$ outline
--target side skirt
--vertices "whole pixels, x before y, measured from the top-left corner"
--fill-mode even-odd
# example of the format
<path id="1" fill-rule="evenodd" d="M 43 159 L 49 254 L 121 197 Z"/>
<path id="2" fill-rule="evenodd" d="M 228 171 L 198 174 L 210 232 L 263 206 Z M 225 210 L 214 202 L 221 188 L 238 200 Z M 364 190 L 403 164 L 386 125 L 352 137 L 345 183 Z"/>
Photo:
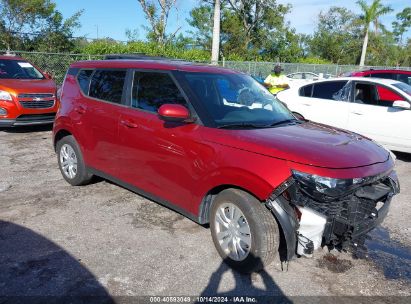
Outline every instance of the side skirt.
<path id="1" fill-rule="evenodd" d="M 149 199 L 166 207 L 172 210 L 177 212 L 193 221 L 198 224 L 200 224 L 200 218 L 168 201 L 165 200 L 145 191 L 130 184 L 124 182 L 116 178 L 101 171 L 97 170 L 93 168 L 87 167 L 87 170 L 92 174 L 101 177 L 110 181 L 135 193 Z"/>

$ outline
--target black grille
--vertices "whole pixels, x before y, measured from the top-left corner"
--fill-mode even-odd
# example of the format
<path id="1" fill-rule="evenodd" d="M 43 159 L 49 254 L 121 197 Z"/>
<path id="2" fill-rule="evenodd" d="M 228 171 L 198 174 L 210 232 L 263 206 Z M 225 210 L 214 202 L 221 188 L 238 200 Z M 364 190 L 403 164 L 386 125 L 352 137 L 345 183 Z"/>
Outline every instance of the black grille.
<path id="1" fill-rule="evenodd" d="M 48 121 L 54 119 L 56 114 L 54 113 L 50 113 L 46 114 L 27 114 L 21 115 L 18 117 L 16 119 L 17 122 L 28 122 L 37 121 L 35 122 L 42 121 Z"/>
<path id="2" fill-rule="evenodd" d="M 54 96 L 54 94 L 50 93 L 23 93 L 18 95 L 18 98 L 30 99 L 39 98 L 53 98 Z"/>
<path id="3" fill-rule="evenodd" d="M 54 106 L 54 100 L 46 100 L 36 101 L 32 100 L 34 101 L 20 101 L 20 105 L 21 103 L 22 107 L 32 109 L 41 109 L 50 108 Z"/>

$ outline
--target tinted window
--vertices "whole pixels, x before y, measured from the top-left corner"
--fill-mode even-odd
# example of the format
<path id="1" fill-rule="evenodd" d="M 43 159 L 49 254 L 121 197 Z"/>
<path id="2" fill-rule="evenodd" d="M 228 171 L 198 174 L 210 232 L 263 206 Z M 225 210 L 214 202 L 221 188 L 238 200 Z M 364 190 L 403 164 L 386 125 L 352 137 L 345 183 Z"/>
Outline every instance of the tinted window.
<path id="1" fill-rule="evenodd" d="M 328 82 L 320 83 L 315 83 L 312 97 L 324 99 L 333 99 L 333 95 L 342 89 L 347 82 L 348 81 L 332 81 Z"/>
<path id="2" fill-rule="evenodd" d="M 111 102 L 120 104 L 122 99 L 123 88 L 125 80 L 126 74 L 126 70 L 96 70 L 92 78 L 90 88 L 89 96 L 92 97 Z"/>
<path id="3" fill-rule="evenodd" d="M 153 112 L 157 112 L 159 107 L 164 104 L 179 104 L 186 105 L 186 101 L 177 87 L 169 75 L 164 73 L 154 73 L 146 72 L 148 73 L 136 72 L 134 76 L 132 99 L 132 106 L 138 108 Z"/>
<path id="4" fill-rule="evenodd" d="M 409 85 L 411 85 L 411 75 L 403 74 L 398 74 L 398 81 L 404 82 L 405 83 Z"/>
<path id="5" fill-rule="evenodd" d="M 396 80 L 396 74 L 392 73 L 373 73 L 369 75 L 371 76 L 369 77 L 381 78 L 388 79 L 392 79 Z"/>
<path id="6" fill-rule="evenodd" d="M 24 61 L 10 60 L 0 60 L 0 79 L 44 79 L 43 74 L 32 65 L 28 62 Z"/>
<path id="7" fill-rule="evenodd" d="M 305 86 L 301 88 L 300 89 L 300 96 L 309 97 L 311 97 L 313 85 L 309 85 Z"/>
<path id="8" fill-rule="evenodd" d="M 87 95 L 89 94 L 89 91 L 90 77 L 93 71 L 94 70 L 81 70 L 78 75 L 77 78 L 81 89 L 84 94 Z"/>
<path id="9" fill-rule="evenodd" d="M 358 83 L 355 85 L 354 98 L 354 102 L 357 103 L 362 104 L 377 105 L 378 103 L 378 97 L 375 85 L 368 84 L 362 83 Z"/>

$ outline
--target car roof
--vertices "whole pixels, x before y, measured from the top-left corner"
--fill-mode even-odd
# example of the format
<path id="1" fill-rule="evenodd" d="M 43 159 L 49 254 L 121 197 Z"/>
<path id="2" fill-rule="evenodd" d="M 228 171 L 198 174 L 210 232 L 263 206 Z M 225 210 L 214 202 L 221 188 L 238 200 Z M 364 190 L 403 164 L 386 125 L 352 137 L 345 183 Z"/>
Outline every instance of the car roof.
<path id="1" fill-rule="evenodd" d="M 382 73 L 392 73 L 407 74 L 411 74 L 411 72 L 410 70 L 392 69 L 370 69 L 368 70 L 354 71 L 350 73 L 353 74 L 365 74 Z"/>
<path id="2" fill-rule="evenodd" d="M 402 82 L 390 79 L 381 78 L 367 77 L 340 77 L 336 78 L 333 78 L 317 80 L 312 82 L 302 84 L 296 87 L 303 87 L 303 86 L 312 84 L 328 82 L 333 81 L 355 81 L 368 82 L 385 85 L 389 85 L 398 84 L 402 83 Z"/>
<path id="3" fill-rule="evenodd" d="M 229 69 L 217 66 L 187 62 L 183 61 L 163 60 L 136 60 L 118 59 L 113 60 L 102 60 L 80 61 L 74 63 L 69 66 L 75 68 L 104 68 L 108 69 L 113 68 L 126 68 L 145 69 L 160 70 L 169 71 L 174 70 L 190 72 L 199 72 L 222 74 L 243 74 L 242 72 L 236 71 Z"/>
<path id="4" fill-rule="evenodd" d="M 0 55 L 0 60 L 15 60 L 24 61 L 26 60 L 22 58 L 17 56 L 9 55 Z"/>

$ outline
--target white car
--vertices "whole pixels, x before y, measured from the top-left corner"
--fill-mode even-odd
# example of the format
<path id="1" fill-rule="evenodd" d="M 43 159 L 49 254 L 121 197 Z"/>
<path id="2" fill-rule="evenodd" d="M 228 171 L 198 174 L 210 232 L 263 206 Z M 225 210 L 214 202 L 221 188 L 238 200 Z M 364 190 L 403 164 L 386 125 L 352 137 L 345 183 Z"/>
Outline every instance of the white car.
<path id="1" fill-rule="evenodd" d="M 356 132 L 373 139 L 391 150 L 411 153 L 411 86 L 394 80 L 362 77 L 344 77 L 317 81 L 309 84 L 300 85 L 278 93 L 277 98 L 286 104 L 291 111 L 301 115 L 306 119 Z"/>
<path id="2" fill-rule="evenodd" d="M 310 72 L 297 72 L 286 75 L 287 78 L 289 78 L 289 83 L 290 87 L 293 87 L 301 85 L 315 81 L 331 77 L 330 73 L 325 75 L 322 73 L 318 74 Z"/>

